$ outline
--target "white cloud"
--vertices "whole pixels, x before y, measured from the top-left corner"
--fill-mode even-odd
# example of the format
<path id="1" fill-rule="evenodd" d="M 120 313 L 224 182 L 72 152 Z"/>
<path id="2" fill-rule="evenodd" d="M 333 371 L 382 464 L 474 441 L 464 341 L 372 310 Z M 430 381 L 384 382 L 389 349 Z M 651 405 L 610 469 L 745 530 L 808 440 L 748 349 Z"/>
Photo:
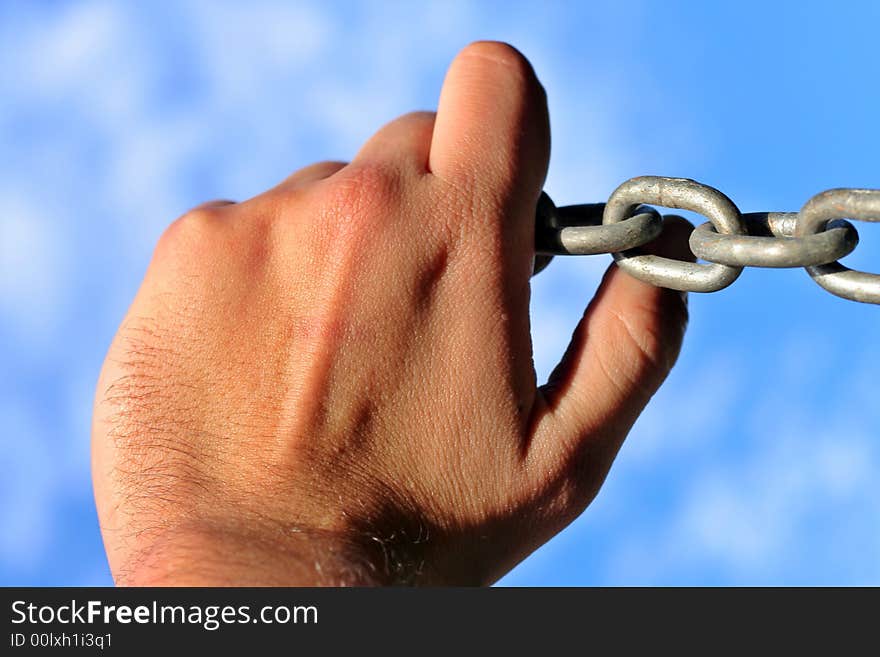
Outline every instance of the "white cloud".
<path id="1" fill-rule="evenodd" d="M 0 516 L 0 562 L 27 570 L 38 564 L 53 538 L 52 516 L 59 492 L 57 474 L 59 464 L 53 456 L 48 435 L 37 420 L 25 409 L 5 399 L 0 406 L 0 420 L 4 429 L 0 432 L 0 449 L 4 456 L 3 475 L 0 479 Z"/>
<path id="2" fill-rule="evenodd" d="M 40 25 L 26 33 L 17 35 L 20 40 L 18 44 L 21 49 L 17 58 L 17 74 L 24 85 L 17 90 L 25 94 L 37 92 L 45 97 L 56 97 L 61 94 L 68 94 L 89 79 L 89 74 L 102 67 L 102 58 L 109 54 L 106 49 L 116 41 L 120 17 L 118 9 L 111 4 L 91 2 L 68 7 L 56 13 L 47 14 L 41 17 Z"/>
<path id="3" fill-rule="evenodd" d="M 816 406 L 788 398 L 802 369 L 797 365 L 784 378 L 750 382 L 748 395 L 765 398 L 765 404 L 744 405 L 740 394 L 731 405 L 691 429 L 702 434 L 705 443 L 687 441 L 691 454 L 676 451 L 675 430 L 662 421 L 649 423 L 664 439 L 672 438 L 671 449 L 629 449 L 623 458 L 624 477 L 638 476 L 638 471 L 674 467 L 675 460 L 686 465 L 681 481 L 649 526 L 620 527 L 604 567 L 608 582 L 650 584 L 702 580 L 756 584 L 784 581 L 806 584 L 818 581 L 847 582 L 850 575 L 845 560 L 858 565 L 858 582 L 880 581 L 880 524 L 876 512 L 880 491 L 875 475 L 880 467 L 880 452 L 870 416 L 855 412 L 845 399 Z M 750 428 L 742 432 L 743 445 L 735 450 L 717 443 L 717 436 L 728 431 L 730 425 Z M 783 373 L 792 356 L 782 351 L 766 368 Z M 668 408 L 686 406 L 687 398 L 670 396 Z M 631 435 L 629 444 L 643 442 L 645 427 Z M 680 415 L 678 409 L 666 417 Z"/>
<path id="4" fill-rule="evenodd" d="M 626 444 L 626 455 L 633 463 L 643 467 L 650 467 L 660 459 L 672 459 L 687 451 L 709 452 L 718 448 L 723 433 L 718 429 L 731 421 L 744 402 L 746 394 L 746 379 L 741 357 L 727 351 L 717 351 L 712 354 L 707 354 L 699 366 L 683 372 L 676 368 L 637 422 Z"/>
<path id="5" fill-rule="evenodd" d="M 717 560 L 718 564 L 751 577 L 768 575 L 774 567 L 781 568 L 790 555 L 797 554 L 799 539 L 818 509 L 830 507 L 834 512 L 847 514 L 849 523 L 871 522 L 870 518 L 858 518 L 849 507 L 866 496 L 875 496 L 880 490 L 870 476 L 880 465 L 880 454 L 873 448 L 871 439 L 854 425 L 834 434 L 783 436 L 753 455 L 743 464 L 734 467 L 718 465 L 706 471 L 683 496 L 687 501 L 683 506 L 676 530 L 679 540 L 693 541 L 693 549 L 702 559 Z M 830 536 L 812 537 L 813 542 L 821 544 L 834 539 Z M 880 575 L 879 565 L 875 576 Z"/>
<path id="6" fill-rule="evenodd" d="M 4 325 L 11 331 L 20 348 L 26 348 L 36 355 L 45 350 L 50 342 L 60 339 L 64 310 L 68 308 L 68 301 L 73 289 L 71 256 L 66 243 L 66 229 L 53 218 L 45 214 L 46 208 L 40 208 L 35 199 L 23 198 L 12 189 L 0 190 L 0 307 L 0 315 Z"/>

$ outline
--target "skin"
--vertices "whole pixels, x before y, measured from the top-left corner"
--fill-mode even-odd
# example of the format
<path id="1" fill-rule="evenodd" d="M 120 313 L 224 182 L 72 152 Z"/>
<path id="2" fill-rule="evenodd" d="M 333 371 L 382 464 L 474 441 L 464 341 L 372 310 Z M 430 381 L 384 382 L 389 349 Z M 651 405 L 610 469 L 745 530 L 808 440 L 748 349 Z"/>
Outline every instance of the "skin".
<path id="1" fill-rule="evenodd" d="M 377 131 L 350 164 L 323 162 L 298 171 L 275 188 L 242 203 L 219 201 L 202 205 L 175 221 L 161 237 L 141 286 L 110 348 L 98 382 L 93 423 L 93 475 L 96 500 L 109 563 L 117 583 L 128 585 L 249 585 L 486 584 L 494 581 L 577 517 L 596 495 L 626 434 L 676 360 L 687 320 L 685 295 L 643 284 L 611 266 L 549 382 L 538 387 L 531 357 L 529 306 L 535 206 L 548 166 L 550 134 L 545 94 L 526 58 L 505 43 L 479 42 L 466 47 L 450 65 L 436 113 L 407 114 Z M 673 220 L 652 249 L 686 259 L 687 224 Z"/>

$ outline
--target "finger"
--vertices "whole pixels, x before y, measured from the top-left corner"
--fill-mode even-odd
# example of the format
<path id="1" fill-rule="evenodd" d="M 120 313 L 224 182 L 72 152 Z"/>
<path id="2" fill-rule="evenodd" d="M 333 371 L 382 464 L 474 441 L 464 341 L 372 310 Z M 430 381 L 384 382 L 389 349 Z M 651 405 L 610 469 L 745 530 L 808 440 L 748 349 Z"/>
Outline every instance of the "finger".
<path id="1" fill-rule="evenodd" d="M 577 328 L 563 358 L 538 397 L 544 400 L 537 419 L 533 444 L 553 468 L 575 467 L 591 496 L 598 490 L 622 442 L 633 423 L 669 372 L 678 356 L 687 323 L 686 293 L 656 287 L 633 278 L 612 264 Z M 694 261 L 688 245 L 688 237 L 694 226 L 680 217 L 666 217 L 662 234 L 646 250 L 672 258 Z"/>
<path id="2" fill-rule="evenodd" d="M 385 125 L 366 142 L 355 157 L 355 162 L 374 161 L 396 161 L 402 166 L 413 168 L 420 173 L 428 173 L 428 160 L 436 113 L 423 111 L 406 114 Z"/>
<path id="3" fill-rule="evenodd" d="M 451 64 L 441 92 L 429 160 L 431 171 L 441 177 L 481 182 L 480 190 L 503 195 L 518 191 L 523 193 L 522 200 L 536 201 L 546 175 L 550 146 L 550 132 L 545 92 L 527 59 L 511 46 L 497 42 L 476 42 L 463 49 Z"/>
<path id="4" fill-rule="evenodd" d="M 347 163 L 339 161 L 322 161 L 302 168 L 296 171 L 285 179 L 279 186 L 281 188 L 286 188 L 290 189 L 303 186 L 328 178 L 345 167 Z"/>

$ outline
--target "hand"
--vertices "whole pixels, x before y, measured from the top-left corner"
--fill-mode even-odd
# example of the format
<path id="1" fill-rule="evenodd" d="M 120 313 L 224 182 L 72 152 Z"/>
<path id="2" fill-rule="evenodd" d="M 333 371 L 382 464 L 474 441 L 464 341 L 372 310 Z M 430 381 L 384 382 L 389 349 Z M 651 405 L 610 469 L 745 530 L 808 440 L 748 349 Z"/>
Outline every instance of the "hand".
<path id="1" fill-rule="evenodd" d="M 482 41 L 463 49 L 449 69 L 436 112 L 400 117 L 373 136 L 350 164 L 322 163 L 301 169 L 275 188 L 243 203 L 215 202 L 198 207 L 173 223 L 162 236 L 141 287 L 109 350 L 97 388 L 93 432 L 93 475 L 98 510 L 112 573 L 123 584 L 480 584 L 491 583 L 575 518 L 595 496 L 630 426 L 670 369 L 679 351 L 687 316 L 683 295 L 638 282 L 611 266 L 550 382 L 538 388 L 532 361 L 528 310 L 535 208 L 550 156 L 546 96 L 527 60 L 507 45 Z"/>

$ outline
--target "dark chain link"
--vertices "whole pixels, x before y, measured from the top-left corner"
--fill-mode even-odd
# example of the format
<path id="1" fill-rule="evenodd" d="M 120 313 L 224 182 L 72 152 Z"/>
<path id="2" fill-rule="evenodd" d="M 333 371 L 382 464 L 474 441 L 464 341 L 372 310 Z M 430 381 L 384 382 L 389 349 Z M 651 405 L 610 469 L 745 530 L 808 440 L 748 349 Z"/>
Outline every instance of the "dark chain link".
<path id="1" fill-rule="evenodd" d="M 734 203 L 718 190 L 690 179 L 644 176 L 627 180 L 613 192 L 607 203 L 556 207 L 551 198 L 542 192 L 536 212 L 536 258 L 534 272 L 540 272 L 556 255 L 586 255 L 610 253 L 620 267 L 636 278 L 658 286 L 684 291 L 713 292 L 728 286 L 738 277 L 744 267 L 794 268 L 803 267 L 816 282 L 831 293 L 844 298 L 867 303 L 880 304 L 880 275 L 851 270 L 837 261 L 855 250 L 859 240 L 856 229 L 846 218 L 880 223 L 880 190 L 836 189 L 825 191 L 811 198 L 799 212 L 769 212 L 742 214 Z M 639 248 L 655 239 L 661 232 L 664 218 L 651 205 L 695 211 L 710 219 L 690 233 L 689 244 L 691 252 L 709 264 L 685 262 L 645 253 Z"/>

